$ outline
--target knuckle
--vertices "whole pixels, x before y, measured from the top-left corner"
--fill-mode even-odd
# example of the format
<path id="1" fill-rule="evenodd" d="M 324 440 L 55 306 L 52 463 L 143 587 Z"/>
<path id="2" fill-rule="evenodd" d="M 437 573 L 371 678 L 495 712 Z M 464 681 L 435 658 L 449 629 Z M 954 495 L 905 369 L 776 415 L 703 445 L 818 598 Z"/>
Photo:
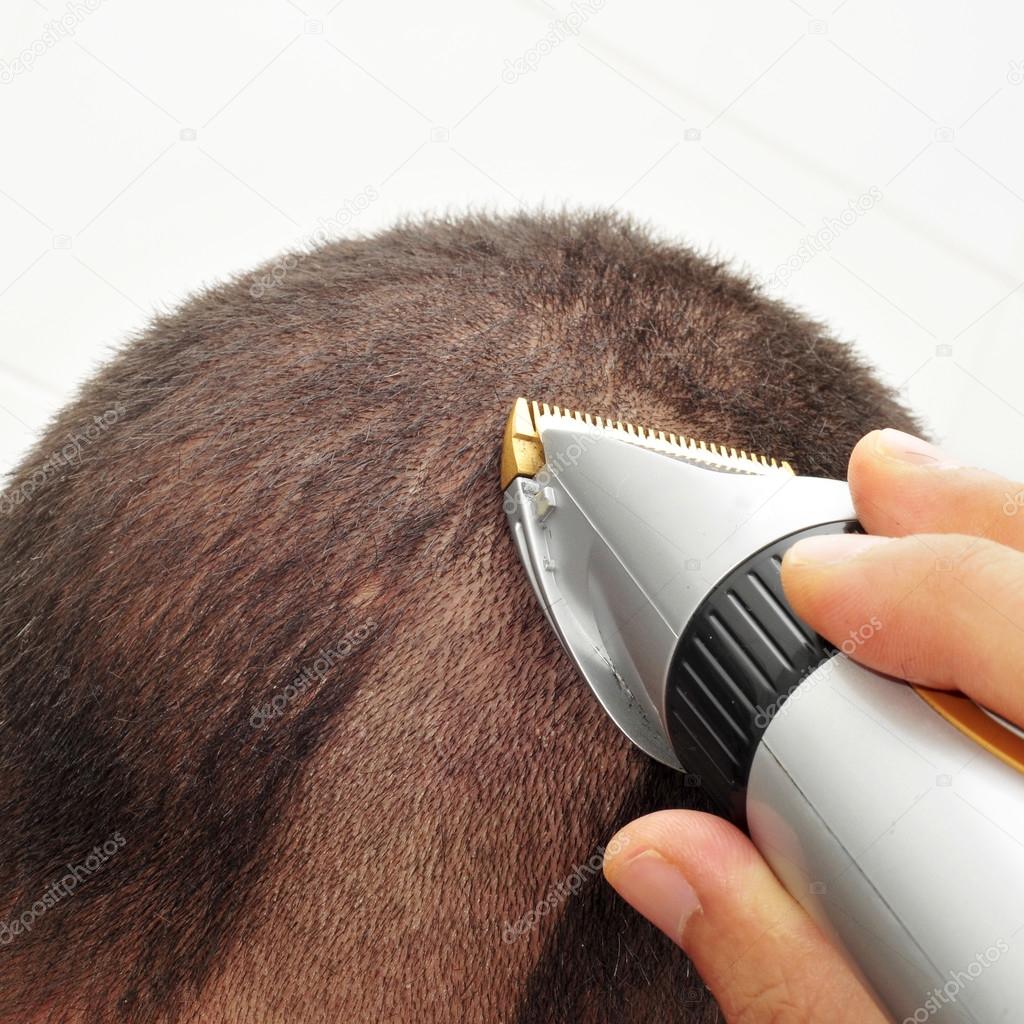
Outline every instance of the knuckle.
<path id="1" fill-rule="evenodd" d="M 980 583 L 991 589 L 1008 591 L 1017 597 L 1021 596 L 1020 583 L 1021 575 L 1018 568 L 1016 572 L 1011 564 L 1015 557 L 1015 553 L 997 543 L 986 540 L 971 539 L 968 548 L 955 564 L 954 577 L 960 583 Z"/>
<path id="2" fill-rule="evenodd" d="M 963 663 L 964 637 L 974 634 L 983 620 L 991 620 L 997 628 L 1004 622 L 1024 623 L 1024 562 L 1020 554 L 989 540 L 965 535 L 946 535 L 927 539 L 933 563 L 927 573 L 911 591 L 912 600 L 901 602 L 895 619 L 902 628 L 890 630 L 887 634 L 895 675 L 908 682 L 947 687 L 956 685 Z"/>
<path id="3" fill-rule="evenodd" d="M 797 987 L 785 974 L 771 979 L 760 979 L 747 991 L 741 994 L 727 1014 L 727 1019 L 733 1024 L 806 1024 L 810 1021 L 817 1020 L 804 1000 L 797 996 Z"/>
<path id="4" fill-rule="evenodd" d="M 995 569 L 1002 564 L 1004 549 L 990 541 L 964 537 L 962 539 L 967 548 L 953 562 L 954 569 L 953 576 L 960 583 L 990 577 Z"/>
<path id="5" fill-rule="evenodd" d="M 935 666 L 930 658 L 926 657 L 921 651 L 913 649 L 904 652 L 897 659 L 895 669 L 893 673 L 897 678 L 911 684 L 928 684 L 942 688 L 952 686 L 955 681 L 951 672 L 945 672 Z"/>
<path id="6" fill-rule="evenodd" d="M 992 541 L 974 538 L 963 538 L 966 548 L 952 563 L 952 571 L 947 574 L 947 594 L 952 597 L 954 589 L 962 599 L 965 589 L 990 606 L 994 614 L 999 613 L 1014 622 L 1024 622 L 1024 562 L 1020 553 Z"/>
<path id="7" fill-rule="evenodd" d="M 958 583 L 986 606 L 985 610 L 993 620 L 998 619 L 1003 623 L 1024 627 L 1024 561 L 1020 553 L 993 542 L 983 541 L 970 550 L 957 568 L 956 577 Z"/>

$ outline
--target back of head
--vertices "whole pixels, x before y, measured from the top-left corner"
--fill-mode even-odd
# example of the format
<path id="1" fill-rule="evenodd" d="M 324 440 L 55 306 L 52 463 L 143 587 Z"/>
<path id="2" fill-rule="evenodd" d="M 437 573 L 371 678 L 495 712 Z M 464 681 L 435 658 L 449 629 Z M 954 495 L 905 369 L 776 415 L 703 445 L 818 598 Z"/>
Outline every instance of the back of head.
<path id="1" fill-rule="evenodd" d="M 689 1000 L 695 1022 L 716 1012 L 679 953 L 617 900 L 592 869 L 596 849 L 631 815 L 696 799 L 675 774 L 630 749 L 560 651 L 520 570 L 505 526 L 496 464 L 504 417 L 519 394 L 788 458 L 803 473 L 842 476 L 851 445 L 873 426 L 914 427 L 899 403 L 850 352 L 810 321 L 765 298 L 721 267 L 613 217 L 566 215 L 424 222 L 298 254 L 284 277 L 268 282 L 259 272 L 202 294 L 134 339 L 63 411 L 10 481 L 0 503 L 0 1016 L 5 1022 L 438 1020 L 646 1022 Z"/>

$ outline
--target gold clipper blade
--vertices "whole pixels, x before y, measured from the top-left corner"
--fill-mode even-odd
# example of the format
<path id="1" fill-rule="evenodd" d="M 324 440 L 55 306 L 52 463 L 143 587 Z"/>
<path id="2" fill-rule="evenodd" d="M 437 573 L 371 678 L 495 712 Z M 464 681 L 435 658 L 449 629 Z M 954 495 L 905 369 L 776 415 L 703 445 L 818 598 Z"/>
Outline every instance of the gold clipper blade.
<path id="1" fill-rule="evenodd" d="M 602 430 L 621 437 L 624 441 L 715 469 L 753 474 L 779 472 L 796 475 L 789 462 L 759 454 L 611 419 L 518 398 L 507 420 L 501 456 L 501 487 L 503 491 L 516 476 L 534 477 L 546 462 L 540 433 L 544 423 L 560 420 L 573 420 L 591 429 Z"/>

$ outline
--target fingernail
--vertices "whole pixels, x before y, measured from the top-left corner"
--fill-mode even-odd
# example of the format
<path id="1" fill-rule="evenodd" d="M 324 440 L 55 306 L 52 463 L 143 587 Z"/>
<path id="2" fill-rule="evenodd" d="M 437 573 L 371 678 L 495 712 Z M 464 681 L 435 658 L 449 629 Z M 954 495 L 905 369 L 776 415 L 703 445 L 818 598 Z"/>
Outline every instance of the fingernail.
<path id="1" fill-rule="evenodd" d="M 630 905 L 676 942 L 680 942 L 688 920 L 701 907 L 697 895 L 678 868 L 652 848 L 631 857 L 609 873 L 609 882 Z"/>
<path id="2" fill-rule="evenodd" d="M 946 467 L 956 465 L 945 452 L 934 445 L 913 435 L 891 428 L 887 428 L 878 432 L 876 440 L 876 451 L 885 457 L 910 464 Z"/>
<path id="3" fill-rule="evenodd" d="M 891 538 L 860 534 L 822 534 L 800 540 L 790 548 L 786 555 L 786 561 L 792 565 L 814 565 L 837 564 L 856 557 L 870 549 L 890 542 Z"/>

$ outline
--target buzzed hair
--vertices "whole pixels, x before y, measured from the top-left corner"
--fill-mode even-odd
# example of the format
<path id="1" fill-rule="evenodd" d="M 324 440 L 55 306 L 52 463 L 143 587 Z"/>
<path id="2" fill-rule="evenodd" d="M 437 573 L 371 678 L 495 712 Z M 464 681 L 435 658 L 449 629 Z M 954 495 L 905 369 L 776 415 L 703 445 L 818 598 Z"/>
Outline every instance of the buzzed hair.
<path id="1" fill-rule="evenodd" d="M 853 443 L 872 427 L 916 428 L 907 411 L 849 348 L 719 264 L 612 215 L 561 215 L 430 220 L 305 251 L 200 294 L 129 342 L 56 418 L 0 494 L 0 1018 L 9 1022 L 384 1021 L 566 1022 L 716 1021 L 717 1009 L 682 954 L 614 895 L 592 868 L 604 842 L 632 816 L 664 807 L 699 805 L 700 795 L 621 737 L 560 649 L 513 554 L 497 481 L 502 422 L 519 394 L 786 458 L 802 473 L 842 477 Z"/>

